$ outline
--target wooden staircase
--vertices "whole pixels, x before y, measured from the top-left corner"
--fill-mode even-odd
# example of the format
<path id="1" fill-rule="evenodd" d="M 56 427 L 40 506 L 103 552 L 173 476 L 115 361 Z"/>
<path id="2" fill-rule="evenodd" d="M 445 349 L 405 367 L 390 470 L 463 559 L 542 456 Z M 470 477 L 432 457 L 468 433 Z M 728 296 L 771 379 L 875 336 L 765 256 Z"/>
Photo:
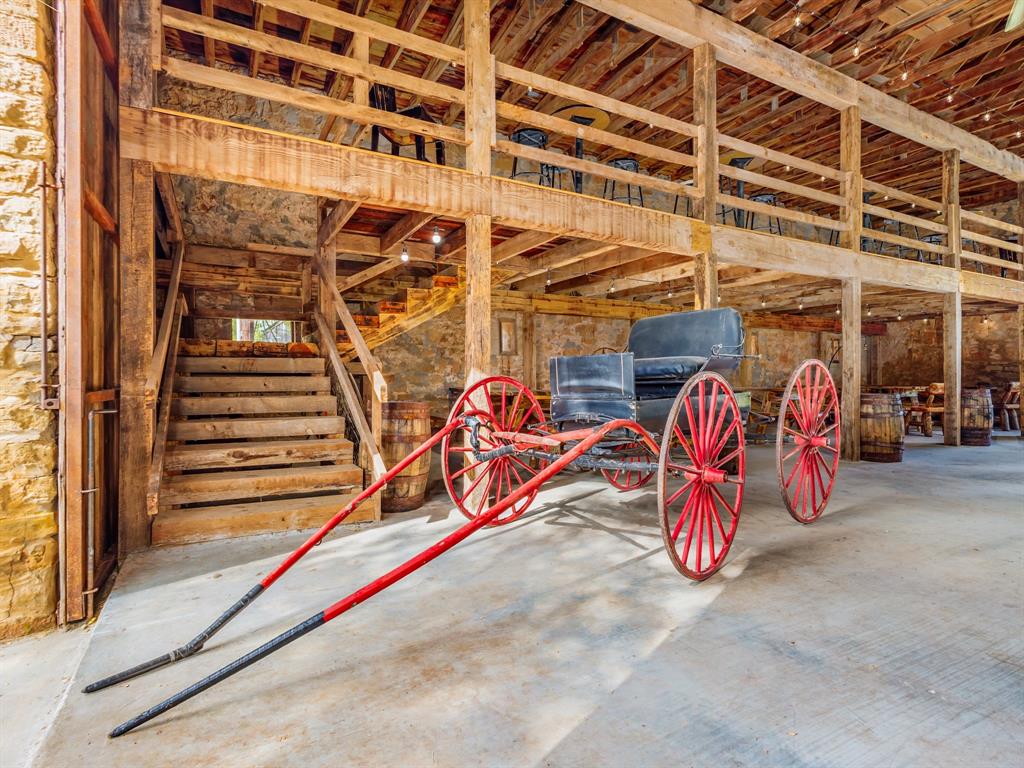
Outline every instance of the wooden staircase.
<path id="1" fill-rule="evenodd" d="M 363 470 L 353 463 L 353 443 L 345 438 L 345 419 L 340 414 L 323 358 L 190 356 L 178 355 L 159 498 L 159 509 L 152 526 L 153 545 L 175 544 L 244 535 L 317 527 L 351 500 L 363 488 Z M 352 522 L 374 519 L 374 510 L 368 506 L 356 510 L 348 520 Z"/>
<path id="2" fill-rule="evenodd" d="M 458 305 L 465 298 L 465 286 L 459 279 L 439 276 L 433 278 L 433 286 L 429 288 L 408 288 L 403 290 L 395 300 L 377 302 L 377 315 L 352 315 L 362 335 L 368 348 L 373 349 L 444 313 Z M 356 351 L 346 332 L 339 329 L 337 333 L 338 350 L 347 361 L 356 357 Z"/>

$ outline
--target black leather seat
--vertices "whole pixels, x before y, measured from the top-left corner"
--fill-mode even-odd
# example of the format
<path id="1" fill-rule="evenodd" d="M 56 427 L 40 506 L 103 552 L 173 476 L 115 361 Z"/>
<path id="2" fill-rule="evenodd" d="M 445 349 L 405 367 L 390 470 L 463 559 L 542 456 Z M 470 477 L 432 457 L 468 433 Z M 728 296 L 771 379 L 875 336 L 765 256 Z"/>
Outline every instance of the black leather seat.
<path id="1" fill-rule="evenodd" d="M 685 381 L 699 371 L 702 366 L 707 362 L 707 358 L 699 356 L 673 356 L 669 357 L 634 358 L 634 375 L 636 382 L 657 382 L 681 380 Z"/>

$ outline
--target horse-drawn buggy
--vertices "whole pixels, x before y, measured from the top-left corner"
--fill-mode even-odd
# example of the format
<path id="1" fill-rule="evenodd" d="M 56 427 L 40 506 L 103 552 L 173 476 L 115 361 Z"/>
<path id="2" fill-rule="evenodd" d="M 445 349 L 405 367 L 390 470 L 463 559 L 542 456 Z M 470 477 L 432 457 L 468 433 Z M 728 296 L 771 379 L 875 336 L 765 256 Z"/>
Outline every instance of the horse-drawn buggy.
<path id="1" fill-rule="evenodd" d="M 746 479 L 745 426 L 750 406 L 749 394 L 735 393 L 725 377 L 743 360 L 743 330 L 740 314 L 728 308 L 642 318 L 633 325 L 626 352 L 551 359 L 551 407 L 546 415 L 529 388 L 509 377 L 490 377 L 474 383 L 457 400 L 444 427 L 366 489 L 194 639 L 167 654 L 87 686 L 86 691 L 98 690 L 199 652 L 208 639 L 257 598 L 356 508 L 422 455 L 440 443 L 445 484 L 453 502 L 469 520 L 437 543 L 370 583 L 200 681 L 117 727 L 110 735 L 119 736 L 219 682 L 363 602 L 445 552 L 483 526 L 508 524 L 526 513 L 544 482 L 568 467 L 600 471 L 617 490 L 633 491 L 655 481 L 660 524 L 665 547 L 673 566 L 690 579 L 705 580 L 723 566 L 739 525 Z M 828 368 L 818 360 L 806 360 L 791 374 L 777 419 L 776 458 L 779 485 L 786 508 L 799 523 L 811 523 L 822 514 L 831 493 L 839 461 L 839 400 Z"/>

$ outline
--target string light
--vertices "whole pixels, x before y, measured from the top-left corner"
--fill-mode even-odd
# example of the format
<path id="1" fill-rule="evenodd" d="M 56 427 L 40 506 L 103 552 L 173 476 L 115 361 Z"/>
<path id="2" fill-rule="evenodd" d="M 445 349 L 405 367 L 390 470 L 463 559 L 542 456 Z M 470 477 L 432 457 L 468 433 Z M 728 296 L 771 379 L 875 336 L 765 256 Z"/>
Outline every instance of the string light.
<path id="1" fill-rule="evenodd" d="M 786 165 L 785 167 L 785 171 L 788 172 L 792 171 L 791 170 L 791 166 L 790 165 Z"/>
<path id="2" fill-rule="evenodd" d="M 795 16 L 794 25 L 794 26 L 798 28 L 801 27 L 802 23 L 801 15 L 799 13 Z"/>
<path id="3" fill-rule="evenodd" d="M 674 292 L 670 291 L 667 294 L 668 299 L 673 297 L 673 293 Z"/>
<path id="4" fill-rule="evenodd" d="M 860 45 L 858 44 L 854 46 L 853 50 L 853 54 L 854 58 L 858 58 L 860 54 Z"/>
<path id="5" fill-rule="evenodd" d="M 440 233 L 439 228 L 435 226 L 432 234 L 431 239 L 434 244 L 440 244 L 442 240 L 442 237 Z"/>
<path id="6" fill-rule="evenodd" d="M 760 301 L 762 307 L 766 307 L 766 305 L 767 303 L 765 298 L 763 296 Z"/>
<path id="7" fill-rule="evenodd" d="M 951 104 L 953 102 L 954 98 L 953 93 L 949 92 L 946 97 L 946 102 Z"/>
<path id="8" fill-rule="evenodd" d="M 901 321 L 902 320 L 902 316 L 901 312 L 898 312 L 896 317 L 897 321 Z"/>
<path id="9" fill-rule="evenodd" d="M 407 246 L 403 245 L 402 252 L 401 250 L 400 258 L 402 262 L 408 262 L 410 258 Z"/>
<path id="10" fill-rule="evenodd" d="M 867 313 L 868 317 L 872 316 L 873 313 L 871 308 L 868 308 Z"/>
<path id="11" fill-rule="evenodd" d="M 801 310 L 804 308 L 804 304 L 802 299 L 800 299 L 798 305 L 798 309 Z"/>
<path id="12" fill-rule="evenodd" d="M 835 310 L 835 314 L 838 316 L 841 315 L 841 309 L 837 306 Z"/>
<path id="13" fill-rule="evenodd" d="M 608 292 L 610 293 L 614 293 L 615 291 L 615 282 L 613 279 L 610 285 Z"/>
<path id="14" fill-rule="evenodd" d="M 551 280 L 551 272 L 552 271 L 548 270 L 546 280 L 546 285 L 550 286 L 552 281 Z"/>

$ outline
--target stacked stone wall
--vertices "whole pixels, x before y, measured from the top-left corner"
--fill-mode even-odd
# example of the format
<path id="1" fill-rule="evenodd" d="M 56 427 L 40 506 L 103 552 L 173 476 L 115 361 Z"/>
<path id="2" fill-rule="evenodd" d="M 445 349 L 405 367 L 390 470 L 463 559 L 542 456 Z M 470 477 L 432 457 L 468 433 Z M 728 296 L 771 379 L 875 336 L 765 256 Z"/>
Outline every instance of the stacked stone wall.
<path id="1" fill-rule="evenodd" d="M 53 251 L 44 255 L 38 185 L 40 160 L 54 167 L 54 136 L 53 29 L 47 6 L 37 0 L 0 0 L 0 167 L 0 639 L 53 625 L 57 590 L 56 506 L 56 413 L 39 408 L 39 375 L 41 347 L 39 320 L 41 300 L 39 272 L 41 258 L 49 259 L 49 275 L 54 275 Z M 50 308 L 56 307 L 51 281 Z"/>

